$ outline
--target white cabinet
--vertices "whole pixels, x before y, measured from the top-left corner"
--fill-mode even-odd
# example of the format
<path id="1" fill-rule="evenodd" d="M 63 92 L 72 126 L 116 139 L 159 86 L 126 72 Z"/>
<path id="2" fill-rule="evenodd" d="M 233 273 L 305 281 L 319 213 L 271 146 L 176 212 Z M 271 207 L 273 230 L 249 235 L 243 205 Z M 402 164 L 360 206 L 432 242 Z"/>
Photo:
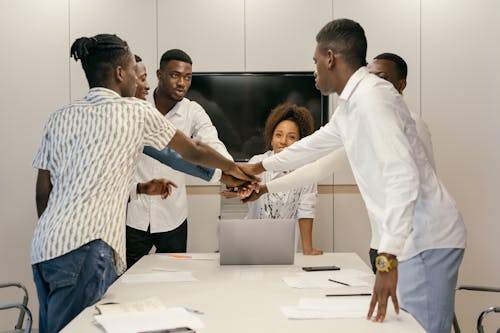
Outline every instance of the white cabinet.
<path id="1" fill-rule="evenodd" d="M 315 36 L 322 26 L 332 19 L 332 0 L 252 0 L 245 2 L 246 69 L 248 71 L 312 71 L 314 66 L 312 59 L 316 43 Z"/>
<path id="2" fill-rule="evenodd" d="M 213 252 L 218 250 L 217 223 L 220 213 L 220 197 L 217 193 L 219 189 L 218 187 L 204 187 L 210 189 L 211 194 L 188 194 L 188 233 L 187 252 Z"/>
<path id="3" fill-rule="evenodd" d="M 370 247 L 371 229 L 365 205 L 359 193 L 336 193 L 334 196 L 334 202 L 335 206 L 334 213 L 334 252 L 355 252 L 369 265 L 369 259 L 368 252 Z"/>
<path id="4" fill-rule="evenodd" d="M 209 1 L 189 0 L 178 1 L 168 0 L 158 0 L 158 60 L 166 50 L 177 48 L 185 51 L 193 58 L 193 72 L 222 71 L 244 71 L 244 0 L 213 0 Z"/>
<path id="5" fill-rule="evenodd" d="M 333 194 L 329 193 L 324 194 L 318 194 L 316 210 L 316 217 L 313 223 L 313 246 L 326 252 L 332 252 L 334 249 L 334 199 Z"/>

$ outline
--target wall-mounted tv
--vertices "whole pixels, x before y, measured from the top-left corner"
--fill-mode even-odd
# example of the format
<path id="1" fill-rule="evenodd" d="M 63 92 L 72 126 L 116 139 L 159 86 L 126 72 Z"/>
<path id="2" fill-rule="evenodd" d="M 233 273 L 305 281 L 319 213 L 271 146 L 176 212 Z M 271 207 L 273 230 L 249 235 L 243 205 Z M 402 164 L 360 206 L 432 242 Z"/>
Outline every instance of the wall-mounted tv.
<path id="1" fill-rule="evenodd" d="M 246 161 L 254 155 L 263 153 L 265 149 L 263 134 L 263 129 L 268 115 L 273 108 L 282 103 L 293 103 L 308 108 L 312 113 L 316 130 L 328 121 L 328 97 L 323 97 L 315 87 L 313 72 L 265 72 L 247 73 L 224 72 L 226 73 L 194 73 L 191 87 L 187 95 L 188 98 L 197 102 L 206 110 L 219 133 L 219 137 L 224 143 L 233 157 L 236 161 Z"/>

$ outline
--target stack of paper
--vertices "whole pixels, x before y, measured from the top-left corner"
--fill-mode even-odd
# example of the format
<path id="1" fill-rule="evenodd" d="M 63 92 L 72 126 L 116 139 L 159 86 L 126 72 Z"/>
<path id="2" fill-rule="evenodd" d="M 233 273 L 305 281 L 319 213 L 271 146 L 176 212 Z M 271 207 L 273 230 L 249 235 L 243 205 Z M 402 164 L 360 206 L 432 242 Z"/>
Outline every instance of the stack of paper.
<path id="1" fill-rule="evenodd" d="M 315 319 L 338 318 L 362 318 L 366 317 L 369 307 L 371 297 L 361 296 L 357 297 L 350 296 L 348 297 L 322 298 L 304 298 L 299 300 L 298 306 L 282 306 L 281 309 L 282 313 L 289 319 Z"/>
<path id="2" fill-rule="evenodd" d="M 152 297 L 141 300 L 121 303 L 112 302 L 96 304 L 95 307 L 98 310 L 99 314 L 119 313 L 128 312 L 141 312 L 166 309 L 162 301 L 157 297 Z"/>
<path id="3" fill-rule="evenodd" d="M 369 287 L 373 285 L 373 274 L 353 269 L 343 269 L 338 271 L 312 272 L 299 273 L 295 276 L 287 277 L 283 277 L 283 280 L 290 286 L 296 288 L 344 288 L 347 286 L 358 287 L 365 286 Z M 332 280 L 342 282 L 343 284 L 330 281 Z"/>
<path id="4" fill-rule="evenodd" d="M 139 312 L 132 312 L 112 313 L 94 316 L 97 323 L 103 327 L 107 333 L 133 333 L 181 327 L 188 327 L 192 329 L 197 329 L 205 327 L 203 323 L 198 317 L 188 312 L 185 308 L 177 307 L 172 308 Z"/>

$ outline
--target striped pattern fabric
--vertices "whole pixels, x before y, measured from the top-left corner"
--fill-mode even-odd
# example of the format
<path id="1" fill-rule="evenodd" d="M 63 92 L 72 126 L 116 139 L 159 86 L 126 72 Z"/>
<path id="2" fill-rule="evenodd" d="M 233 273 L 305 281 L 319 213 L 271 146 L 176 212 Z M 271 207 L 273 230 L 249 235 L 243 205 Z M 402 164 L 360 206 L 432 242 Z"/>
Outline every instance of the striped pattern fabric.
<path id="1" fill-rule="evenodd" d="M 84 99 L 75 102 L 51 114 L 47 123 L 41 145 L 33 163 L 34 168 L 50 171 L 52 189 L 46 210 L 40 218 L 35 229 L 31 252 L 31 264 L 42 262 L 65 254 L 95 239 L 101 239 L 111 246 L 115 255 L 115 263 L 118 275 L 125 270 L 125 218 L 128 195 L 139 156 L 145 145 L 160 149 L 164 149 L 175 133 L 175 127 L 158 112 L 150 103 L 133 98 L 123 98 L 113 91 L 105 88 L 92 88 Z"/>

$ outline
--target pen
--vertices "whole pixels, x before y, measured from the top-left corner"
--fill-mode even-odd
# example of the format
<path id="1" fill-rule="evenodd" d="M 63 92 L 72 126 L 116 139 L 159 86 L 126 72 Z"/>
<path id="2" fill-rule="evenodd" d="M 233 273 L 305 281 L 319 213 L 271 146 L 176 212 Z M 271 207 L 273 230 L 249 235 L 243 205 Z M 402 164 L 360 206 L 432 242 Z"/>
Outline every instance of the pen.
<path id="1" fill-rule="evenodd" d="M 369 293 L 359 293 L 357 294 L 328 294 L 324 295 L 327 297 L 331 297 L 340 296 L 338 297 L 345 296 L 370 296 L 373 294 Z"/>
<path id="2" fill-rule="evenodd" d="M 186 307 L 184 307 L 187 311 L 195 314 L 203 315 L 205 313 L 202 311 Z"/>
<path id="3" fill-rule="evenodd" d="M 333 282 L 347 286 L 351 286 L 350 285 L 344 282 L 339 281 L 331 279 L 329 279 L 327 280 Z"/>

